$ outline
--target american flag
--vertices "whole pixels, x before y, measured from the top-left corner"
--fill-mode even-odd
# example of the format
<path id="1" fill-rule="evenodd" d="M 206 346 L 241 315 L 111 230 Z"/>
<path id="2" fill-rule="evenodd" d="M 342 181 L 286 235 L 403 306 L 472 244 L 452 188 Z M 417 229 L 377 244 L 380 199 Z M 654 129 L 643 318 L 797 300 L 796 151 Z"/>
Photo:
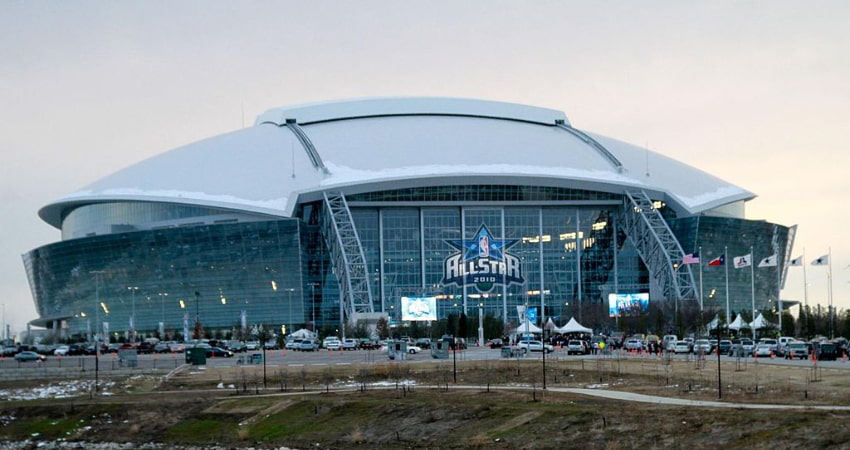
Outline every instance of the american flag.
<path id="1" fill-rule="evenodd" d="M 699 264 L 700 262 L 700 257 L 699 252 L 695 252 L 690 254 L 686 254 L 683 256 L 682 263 L 684 265 L 695 264 Z"/>

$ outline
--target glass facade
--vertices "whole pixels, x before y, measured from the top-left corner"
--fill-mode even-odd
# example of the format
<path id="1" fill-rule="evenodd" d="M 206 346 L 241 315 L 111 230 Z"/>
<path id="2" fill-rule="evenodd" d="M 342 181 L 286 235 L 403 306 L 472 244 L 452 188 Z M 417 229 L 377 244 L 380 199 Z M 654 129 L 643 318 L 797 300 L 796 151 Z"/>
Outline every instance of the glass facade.
<path id="1" fill-rule="evenodd" d="M 384 207 L 354 207 L 352 213 L 371 272 L 375 274 L 372 286 L 376 310 L 383 308 L 393 319 L 399 320 L 400 298 L 406 296 L 433 295 L 438 297 L 438 315 L 444 317 L 450 314 L 471 313 L 481 307 L 484 312 L 517 323 L 517 306 L 527 306 L 557 319 L 574 314 L 580 301 L 601 305 L 601 294 L 613 284 L 615 250 L 613 210 L 607 208 L 571 207 L 500 207 L 478 206 L 438 207 Z M 504 241 L 504 253 L 518 259 L 522 281 L 505 283 L 504 275 L 497 274 L 492 285 L 447 283 L 449 260 L 477 239 L 483 226 L 499 247 Z M 627 271 L 617 277 L 634 285 L 639 281 L 640 275 Z"/>
<path id="2" fill-rule="evenodd" d="M 96 321 L 106 322 L 110 331 L 119 333 L 127 330 L 134 309 L 136 330 L 153 332 L 159 328 L 162 321 L 165 333 L 182 337 L 185 318 L 192 331 L 196 312 L 205 328 L 229 329 L 240 326 L 244 310 L 247 324 L 302 325 L 309 321 L 307 302 L 311 289 L 302 273 L 302 256 L 308 248 L 300 240 L 301 221 L 291 219 L 273 221 L 186 227 L 123 233 L 69 240 L 41 247 L 23 256 L 38 311 L 42 317 L 62 316 L 71 318 L 68 323 L 70 333 L 85 333 L 95 328 Z"/>
<path id="3" fill-rule="evenodd" d="M 221 223 L 238 220 L 243 221 L 252 216 L 214 208 L 150 202 L 108 202 L 81 206 L 76 208 L 63 218 L 62 227 L 62 236 L 63 240 L 99 234 L 109 234 L 132 231 L 139 229 L 174 226 L 182 221 L 184 225 L 195 218 L 204 224 L 204 220 Z"/>
<path id="4" fill-rule="evenodd" d="M 701 251 L 703 298 L 705 307 L 725 312 L 728 304 L 730 312 L 734 314 L 751 310 L 755 303 L 755 309 L 759 310 L 775 305 L 780 291 L 780 277 L 785 267 L 786 247 L 789 237 L 789 228 L 768 222 L 726 218 L 699 216 L 669 220 L 669 225 L 686 253 Z M 733 257 L 751 255 L 752 266 L 735 269 L 733 263 Z M 760 261 L 774 254 L 778 256 L 778 266 L 757 268 Z M 727 266 L 707 266 L 708 262 L 725 253 Z M 694 276 L 699 280 L 699 268 L 694 265 Z M 728 298 L 727 293 L 727 268 L 728 272 Z"/>
<path id="5" fill-rule="evenodd" d="M 393 320 L 401 320 L 401 296 L 436 295 L 438 317 L 482 311 L 516 324 L 519 307 L 535 308 L 539 316 L 552 317 L 559 325 L 590 310 L 593 316 L 583 318 L 586 326 L 604 326 L 607 294 L 651 292 L 649 275 L 636 250 L 616 223 L 623 200 L 613 194 L 547 187 L 478 185 L 402 189 L 351 195 L 348 200 L 367 263 L 375 311 L 387 313 Z M 40 317 L 67 317 L 71 333 L 86 333 L 99 321 L 109 323 L 110 332 L 126 332 L 134 309 L 136 330 L 152 332 L 163 326 L 166 335 L 182 336 L 185 319 L 191 330 L 196 311 L 206 329 L 229 329 L 240 326 L 243 310 L 248 325 L 338 326 L 341 312 L 339 288 L 321 229 L 323 205 L 319 202 L 303 204 L 293 219 L 209 222 L 224 211 L 188 207 L 169 210 L 161 204 L 132 203 L 91 205 L 68 215 L 65 225 L 69 231 L 125 222 L 130 226 L 178 218 L 193 219 L 181 226 L 93 235 L 51 244 L 29 252 L 23 257 Z M 702 249 L 703 264 L 725 252 L 730 265 L 733 257 L 752 253 L 754 262 L 776 253 L 783 264 L 789 228 L 765 222 L 711 217 L 677 218 L 667 211 L 665 217 L 687 253 Z M 754 284 L 758 310 L 776 300 L 780 267 L 729 270 L 729 305 L 734 312 L 751 309 Z M 724 268 L 704 267 L 702 280 L 706 307 L 726 309 L 726 280 Z"/>

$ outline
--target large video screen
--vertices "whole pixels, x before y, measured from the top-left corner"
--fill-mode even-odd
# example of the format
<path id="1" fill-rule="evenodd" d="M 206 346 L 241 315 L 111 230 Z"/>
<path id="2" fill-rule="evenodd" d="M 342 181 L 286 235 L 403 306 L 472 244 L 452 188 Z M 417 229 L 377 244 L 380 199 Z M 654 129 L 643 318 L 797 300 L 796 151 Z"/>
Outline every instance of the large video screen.
<path id="1" fill-rule="evenodd" d="M 636 316 L 646 312 L 648 308 L 649 298 L 649 293 L 615 294 L 611 293 L 608 298 L 609 302 L 609 317 Z"/>
<path id="2" fill-rule="evenodd" d="M 437 321 L 436 297 L 401 297 L 402 321 Z"/>

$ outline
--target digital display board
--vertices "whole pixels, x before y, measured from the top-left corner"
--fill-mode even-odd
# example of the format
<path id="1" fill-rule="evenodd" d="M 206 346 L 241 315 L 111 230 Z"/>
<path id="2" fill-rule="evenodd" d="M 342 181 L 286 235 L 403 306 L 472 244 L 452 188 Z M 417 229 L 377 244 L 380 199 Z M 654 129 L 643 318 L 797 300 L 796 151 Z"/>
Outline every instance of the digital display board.
<path id="1" fill-rule="evenodd" d="M 437 321 L 436 297 L 401 297 L 402 321 Z"/>
<path id="2" fill-rule="evenodd" d="M 649 293 L 615 294 L 611 293 L 608 298 L 609 302 L 609 317 L 635 316 L 646 312 L 648 308 L 649 298 Z"/>

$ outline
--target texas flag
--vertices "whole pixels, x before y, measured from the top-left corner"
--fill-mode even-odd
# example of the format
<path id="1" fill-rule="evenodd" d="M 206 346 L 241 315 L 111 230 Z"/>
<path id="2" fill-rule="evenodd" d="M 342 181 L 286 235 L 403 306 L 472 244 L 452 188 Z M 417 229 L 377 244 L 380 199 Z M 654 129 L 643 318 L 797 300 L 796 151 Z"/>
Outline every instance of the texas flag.
<path id="1" fill-rule="evenodd" d="M 721 266 L 725 265 L 725 254 L 721 254 L 720 256 L 712 260 L 708 263 L 708 266 Z"/>

